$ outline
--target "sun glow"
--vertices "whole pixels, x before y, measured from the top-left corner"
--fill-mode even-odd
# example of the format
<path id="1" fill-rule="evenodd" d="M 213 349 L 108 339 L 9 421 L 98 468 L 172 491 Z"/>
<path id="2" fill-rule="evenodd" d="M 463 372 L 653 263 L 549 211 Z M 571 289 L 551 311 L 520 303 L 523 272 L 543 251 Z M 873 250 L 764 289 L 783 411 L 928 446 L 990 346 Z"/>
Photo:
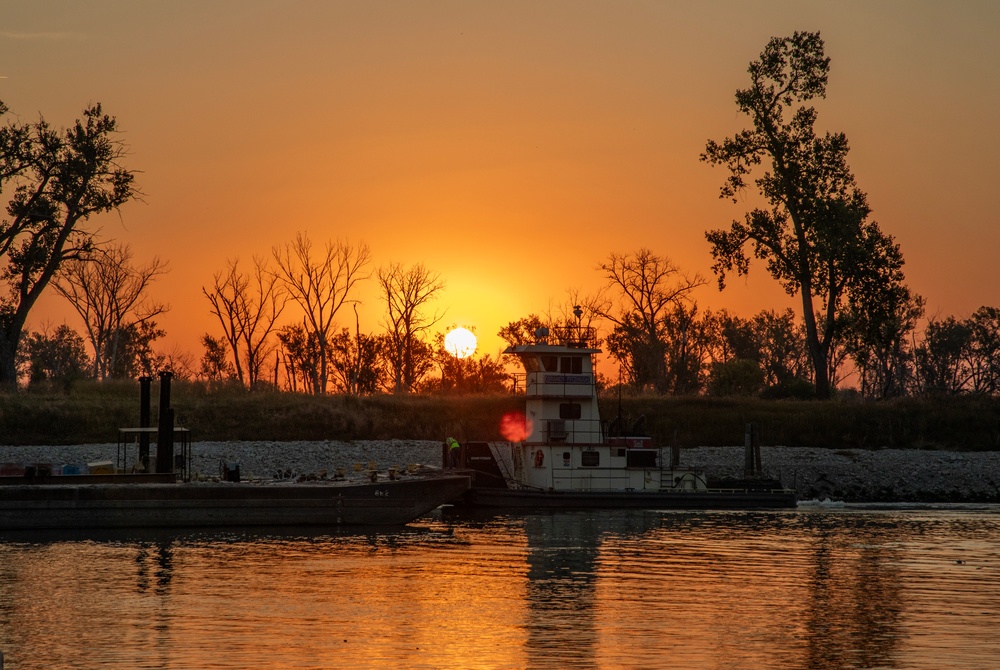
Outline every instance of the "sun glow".
<path id="1" fill-rule="evenodd" d="M 457 358 L 462 359 L 469 357 L 475 352 L 477 344 L 477 339 L 474 333 L 463 327 L 458 327 L 447 333 L 444 340 L 444 344 L 446 351 Z"/>

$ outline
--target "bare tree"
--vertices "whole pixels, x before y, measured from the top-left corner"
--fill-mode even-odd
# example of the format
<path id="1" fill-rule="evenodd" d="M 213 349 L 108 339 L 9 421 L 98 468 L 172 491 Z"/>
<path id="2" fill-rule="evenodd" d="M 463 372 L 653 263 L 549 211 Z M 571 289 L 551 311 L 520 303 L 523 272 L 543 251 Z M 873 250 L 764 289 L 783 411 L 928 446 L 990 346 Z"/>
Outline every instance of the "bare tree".
<path id="1" fill-rule="evenodd" d="M 211 313 L 218 318 L 233 357 L 235 372 L 240 382 L 248 388 L 253 388 L 259 380 L 262 367 L 266 359 L 276 346 L 270 337 L 286 304 L 287 296 L 277 276 L 268 270 L 266 260 L 255 257 L 252 272 L 244 273 L 239 270 L 239 259 L 229 260 L 227 270 L 214 274 L 212 290 L 203 287 L 203 293 L 212 305 Z"/>
<path id="2" fill-rule="evenodd" d="M 57 292 L 68 300 L 84 322 L 88 339 L 94 351 L 93 372 L 95 378 L 103 380 L 110 376 L 123 352 L 122 339 L 129 328 L 146 323 L 169 309 L 167 305 L 149 300 L 146 294 L 151 282 L 167 271 L 166 264 L 156 257 L 144 265 L 134 265 L 131 245 L 119 243 L 102 248 L 98 248 L 65 261 L 56 275 L 53 285 Z"/>
<path id="3" fill-rule="evenodd" d="M 396 263 L 378 269 L 377 278 L 387 305 L 387 333 L 389 341 L 388 356 L 394 384 L 394 392 L 407 393 L 412 391 L 420 376 L 420 371 L 426 367 L 417 358 L 427 348 L 417 346 L 424 340 L 424 336 L 444 315 L 436 312 L 429 315 L 424 311 L 428 305 L 445 288 L 445 283 L 438 274 L 431 272 L 419 263 L 407 269 Z"/>
<path id="4" fill-rule="evenodd" d="M 273 248 L 273 254 L 278 266 L 277 276 L 281 279 L 290 296 L 303 309 L 306 326 L 318 345 L 319 361 L 319 377 L 315 393 L 326 394 L 329 374 L 328 363 L 330 342 L 335 332 L 335 317 L 343 305 L 348 302 L 357 283 L 369 277 L 364 271 L 370 260 L 370 249 L 364 244 L 353 246 L 346 242 L 328 241 L 323 254 L 314 256 L 311 242 L 306 234 L 300 232 L 294 241 L 281 248 Z"/>
<path id="5" fill-rule="evenodd" d="M 642 248 L 636 252 L 624 254 L 613 253 L 598 268 L 605 273 L 608 289 L 616 290 L 618 301 L 607 300 L 602 304 L 595 304 L 594 311 L 616 325 L 616 332 L 611 339 L 611 354 L 631 367 L 632 381 L 639 386 L 653 386 L 657 391 L 666 392 L 668 382 L 666 328 L 668 318 L 676 307 L 689 303 L 691 291 L 707 282 L 698 275 L 690 276 L 684 273 L 667 258 L 655 254 L 648 249 Z"/>

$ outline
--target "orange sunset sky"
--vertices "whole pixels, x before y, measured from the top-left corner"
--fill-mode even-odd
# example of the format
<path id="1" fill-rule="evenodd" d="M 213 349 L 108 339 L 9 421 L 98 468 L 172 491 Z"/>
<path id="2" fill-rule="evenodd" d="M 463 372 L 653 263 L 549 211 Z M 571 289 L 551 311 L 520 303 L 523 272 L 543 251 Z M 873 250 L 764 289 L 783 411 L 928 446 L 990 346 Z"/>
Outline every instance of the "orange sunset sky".
<path id="1" fill-rule="evenodd" d="M 819 130 L 844 131 L 851 141 L 851 165 L 880 225 L 902 245 L 910 287 L 927 298 L 928 316 L 967 316 L 980 305 L 1000 305 L 997 275 L 1000 235 L 996 202 L 1000 129 L 1000 2 L 889 0 L 874 2 L 441 1 L 6 0 L 0 6 L 0 97 L 23 122 L 43 117 L 60 128 L 71 123 L 88 103 L 101 102 L 118 120 L 145 200 L 98 219 L 104 237 L 130 242 L 140 263 L 158 254 L 171 268 L 153 287 L 152 296 L 172 306 L 158 321 L 169 333 L 159 348 L 187 350 L 200 359 L 202 333 L 221 334 L 201 290 L 230 258 L 265 254 L 305 230 L 317 245 L 334 237 L 369 244 L 375 265 L 422 262 L 448 282 L 438 306 L 447 311 L 441 325 L 472 326 L 480 337 L 480 352 L 499 352 L 498 329 L 510 321 L 563 303 L 570 287 L 590 293 L 603 283 L 596 266 L 611 253 L 646 247 L 711 280 L 694 295 L 702 308 L 728 308 L 746 317 L 764 308 L 796 307 L 758 264 L 720 294 L 714 281 L 705 230 L 726 226 L 748 208 L 716 197 L 725 174 L 697 160 L 708 138 L 720 140 L 747 125 L 735 108 L 734 91 L 748 82 L 746 69 L 771 37 L 819 29 L 832 62 L 827 99 L 819 102 Z M 79 323 L 63 299 L 50 294 L 37 308 L 30 325 Z M 363 332 L 381 331 L 381 309 L 372 279 L 360 294 Z"/>

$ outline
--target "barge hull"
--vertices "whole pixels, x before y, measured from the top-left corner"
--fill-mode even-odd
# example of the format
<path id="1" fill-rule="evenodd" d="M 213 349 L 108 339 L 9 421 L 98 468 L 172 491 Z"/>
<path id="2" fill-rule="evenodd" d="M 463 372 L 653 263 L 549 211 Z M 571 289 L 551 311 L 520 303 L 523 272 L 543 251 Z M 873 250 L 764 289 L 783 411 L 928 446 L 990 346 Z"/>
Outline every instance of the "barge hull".
<path id="1" fill-rule="evenodd" d="M 402 525 L 460 496 L 469 490 L 471 480 L 466 476 L 438 476 L 369 484 L 305 483 L 258 484 L 246 483 L 102 484 L 11 485 L 0 487 L 0 530 L 122 528 L 174 528 L 281 525 Z"/>

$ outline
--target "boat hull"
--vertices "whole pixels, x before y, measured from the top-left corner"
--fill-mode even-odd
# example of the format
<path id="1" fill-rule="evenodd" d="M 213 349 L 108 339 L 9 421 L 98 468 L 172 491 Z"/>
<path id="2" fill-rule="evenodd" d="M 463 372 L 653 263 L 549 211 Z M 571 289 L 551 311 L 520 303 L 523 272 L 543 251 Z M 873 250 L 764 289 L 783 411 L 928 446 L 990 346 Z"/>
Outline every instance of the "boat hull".
<path id="1" fill-rule="evenodd" d="M 795 492 L 787 489 L 763 490 L 695 490 L 646 492 L 632 491 L 536 491 L 520 489 L 474 488 L 466 496 L 466 500 L 473 505 L 483 507 L 536 509 L 767 509 L 794 508 L 797 504 Z"/>
<path id="2" fill-rule="evenodd" d="M 440 475 L 373 483 L 327 482 L 236 483 L 232 482 L 188 483 L 9 485 L 0 487 L 0 530 L 119 528 L 169 528 L 282 525 L 401 525 L 461 496 L 470 488 L 470 477 L 459 475 Z"/>

